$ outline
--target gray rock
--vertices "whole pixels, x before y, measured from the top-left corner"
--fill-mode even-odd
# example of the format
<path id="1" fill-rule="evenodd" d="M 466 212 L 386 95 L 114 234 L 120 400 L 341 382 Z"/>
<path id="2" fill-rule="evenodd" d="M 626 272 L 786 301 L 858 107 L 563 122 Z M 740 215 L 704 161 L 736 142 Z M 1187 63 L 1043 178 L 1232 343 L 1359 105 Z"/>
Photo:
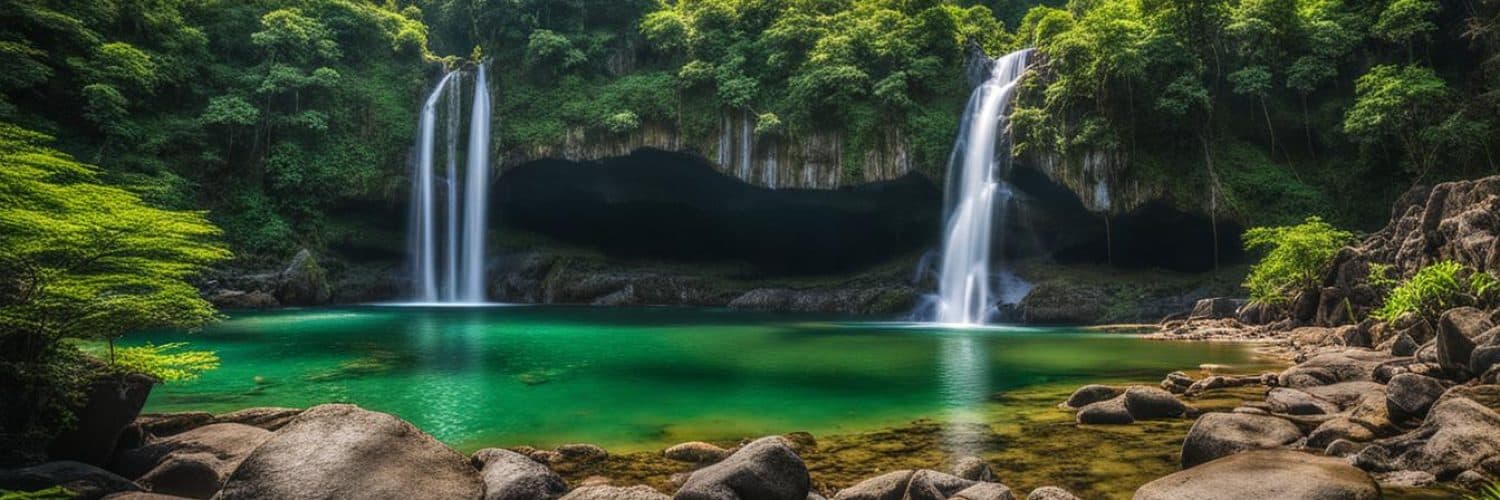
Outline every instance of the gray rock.
<path id="1" fill-rule="evenodd" d="M 1500 455 L 1500 414 L 1468 398 L 1456 397 L 1440 401 L 1429 412 L 1422 425 L 1409 433 L 1377 441 L 1356 456 L 1356 464 L 1365 469 L 1378 472 L 1405 470 L 1425 471 L 1439 478 L 1450 478 L 1466 470 L 1474 469 Z"/>
<path id="2" fill-rule="evenodd" d="M 1117 396 L 1121 394 L 1120 390 L 1110 386 L 1095 384 L 1089 384 L 1081 387 L 1073 392 L 1065 403 L 1068 407 L 1075 408 L 1081 408 L 1090 404 L 1115 398 Z"/>
<path id="3" fill-rule="evenodd" d="M 1267 393 L 1266 402 L 1273 413 L 1283 413 L 1293 415 L 1319 415 L 1336 413 L 1340 410 L 1336 405 L 1322 400 L 1302 391 L 1288 388 L 1273 388 Z"/>
<path id="4" fill-rule="evenodd" d="M 259 446 L 271 438 L 272 433 L 263 429 L 235 423 L 220 423 L 207 425 L 152 441 L 147 445 L 120 453 L 113 467 L 123 475 L 136 478 L 136 482 L 152 492 L 192 498 L 209 498 L 218 491 L 232 472 Z"/>
<path id="5" fill-rule="evenodd" d="M 1471 374 L 1485 374 L 1495 367 L 1500 366 L 1500 345 L 1491 344 L 1475 348 L 1471 353 L 1469 369 Z"/>
<path id="6" fill-rule="evenodd" d="M 834 500 L 885 500 L 889 499 L 908 500 L 944 500 L 957 493 L 973 486 L 976 482 L 939 472 L 927 470 L 899 470 L 868 479 L 840 491 L 834 496 Z"/>
<path id="7" fill-rule="evenodd" d="M 1376 437 L 1371 429 L 1346 417 L 1339 417 L 1323 423 L 1309 434 L 1306 444 L 1308 448 L 1321 450 L 1326 448 L 1335 441 L 1344 440 L 1359 443 L 1371 441 Z"/>
<path id="8" fill-rule="evenodd" d="M 1346 410 L 1358 404 L 1360 400 L 1368 396 L 1375 396 L 1384 397 L 1386 385 L 1368 381 L 1353 381 L 1321 386 L 1305 387 L 1302 391 L 1320 400 L 1331 403 L 1340 410 Z"/>
<path id="9" fill-rule="evenodd" d="M 0 470 L 0 490 L 15 491 L 36 491 L 60 485 L 74 494 L 76 498 L 89 500 L 98 499 L 111 493 L 140 491 L 141 488 L 129 480 L 106 470 L 84 463 L 72 461 L 56 461 L 13 470 Z"/>
<path id="10" fill-rule="evenodd" d="M 1493 327 L 1486 313 L 1470 307 L 1452 309 L 1444 313 L 1439 322 L 1438 332 L 1436 340 L 1438 362 L 1449 374 L 1463 374 L 1468 373 L 1471 355 L 1476 346 L 1475 338 Z"/>
<path id="11" fill-rule="evenodd" d="M 1131 424 L 1135 421 L 1125 404 L 1125 397 L 1121 395 L 1109 400 L 1089 404 L 1080 409 L 1075 416 L 1075 421 L 1080 424 L 1115 425 Z"/>
<path id="12" fill-rule="evenodd" d="M 805 500 L 810 490 L 810 478 L 805 465 L 785 438 L 778 436 L 760 438 L 744 446 L 722 461 L 694 472 L 673 498 L 680 500 L 730 500 L 743 499 L 788 500 Z"/>
<path id="13" fill-rule="evenodd" d="M 1404 373 L 1393 377 L 1388 385 L 1387 394 L 1387 408 L 1392 418 L 1397 421 L 1422 418 L 1443 393 L 1445 389 L 1440 381 L 1434 378 L 1410 373 Z"/>
<path id="14" fill-rule="evenodd" d="M 1175 394 L 1184 394 L 1195 382 L 1191 377 L 1180 371 L 1174 371 L 1167 375 L 1160 384 L 1161 388 Z"/>
<path id="15" fill-rule="evenodd" d="M 1132 417 L 1137 420 L 1180 417 L 1187 412 L 1187 406 L 1180 401 L 1170 392 L 1157 388 L 1145 386 L 1132 386 L 1126 390 L 1123 397 L 1125 405 Z"/>
<path id="16" fill-rule="evenodd" d="M 1373 351 L 1352 350 L 1332 351 L 1316 355 L 1303 362 L 1280 373 L 1278 378 L 1279 385 L 1294 388 L 1299 388 L 1362 380 L 1371 380 L 1374 369 L 1390 357 L 1386 354 Z"/>
<path id="17" fill-rule="evenodd" d="M 953 475 L 967 480 L 987 482 L 997 482 L 999 481 L 988 462 L 978 457 L 969 456 L 961 458 L 957 461 L 953 468 Z"/>
<path id="18" fill-rule="evenodd" d="M 256 407 L 218 415 L 213 418 L 213 423 L 237 423 L 256 427 L 271 431 L 278 430 L 304 411 L 302 409 L 275 407 Z"/>
<path id="19" fill-rule="evenodd" d="M 388 414 L 367 411 L 352 405 L 328 404 L 309 409 L 277 432 L 241 463 L 215 498 L 219 500 L 250 499 L 413 498 L 479 498 L 483 493 L 483 484 L 478 473 L 464 457 L 408 423 Z"/>
<path id="20" fill-rule="evenodd" d="M 1137 500 L 1240 499 L 1306 499 L 1375 500 L 1381 497 L 1379 486 L 1369 475 L 1340 459 L 1287 450 L 1260 450 L 1235 454 L 1160 478 L 1139 488 L 1133 496 Z"/>
<path id="21" fill-rule="evenodd" d="M 1026 498 L 1026 500 L 1080 500 L 1076 496 L 1065 490 L 1059 487 L 1053 486 L 1044 486 L 1031 491 Z"/>
<path id="22" fill-rule="evenodd" d="M 1369 446 L 1367 443 L 1357 443 L 1352 441 L 1341 439 L 1332 441 L 1324 450 L 1324 453 L 1329 456 L 1345 458 L 1353 456 Z"/>
<path id="23" fill-rule="evenodd" d="M 663 451 L 663 455 L 670 460 L 693 463 L 715 463 L 726 457 L 729 453 L 724 449 L 709 443 L 695 441 L 677 444 Z"/>
<path id="24" fill-rule="evenodd" d="M 992 482 L 981 482 L 960 491 L 949 498 L 949 500 L 1014 500 L 1014 494 L 1011 489 L 1004 485 Z"/>
<path id="25" fill-rule="evenodd" d="M 1411 336 L 1405 333 L 1402 333 L 1397 335 L 1390 344 L 1389 349 L 1390 355 L 1401 357 L 1411 356 L 1415 354 L 1420 346 Z"/>
<path id="26" fill-rule="evenodd" d="M 484 500 L 505 500 L 552 499 L 560 497 L 568 491 L 567 485 L 558 474 L 526 456 L 509 450 L 494 448 L 487 448 L 475 452 L 470 459 L 473 466 L 479 470 L 484 484 Z"/>
<path id="27" fill-rule="evenodd" d="M 331 297 L 331 290 L 327 282 L 326 273 L 318 264 L 308 249 L 302 249 L 293 258 L 286 269 L 281 272 L 275 294 L 276 299 L 282 304 L 296 306 L 305 306 L 326 304 Z"/>
<path id="28" fill-rule="evenodd" d="M 672 498 L 653 489 L 648 486 L 640 485 L 629 487 L 623 487 L 604 485 L 590 485 L 577 488 L 562 497 L 562 500 L 668 500 Z"/>
<path id="29" fill-rule="evenodd" d="M 1244 306 L 1247 301 L 1240 299 L 1223 298 L 1203 298 L 1196 302 L 1189 316 L 1192 319 L 1212 319 L 1235 318 L 1237 310 Z"/>
<path id="30" fill-rule="evenodd" d="M 1209 413 L 1200 417 L 1190 429 L 1182 447 L 1181 464 L 1183 468 L 1189 468 L 1221 457 L 1251 450 L 1278 448 L 1291 445 L 1303 437 L 1296 425 L 1281 418 L 1237 413 Z"/>

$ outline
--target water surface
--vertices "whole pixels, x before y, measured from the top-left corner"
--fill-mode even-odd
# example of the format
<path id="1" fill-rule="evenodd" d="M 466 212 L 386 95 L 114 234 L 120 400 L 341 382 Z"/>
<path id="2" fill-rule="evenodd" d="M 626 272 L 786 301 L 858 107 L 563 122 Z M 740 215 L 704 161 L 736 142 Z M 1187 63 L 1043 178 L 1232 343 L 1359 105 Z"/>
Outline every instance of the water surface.
<path id="1" fill-rule="evenodd" d="M 1211 363 L 1244 367 L 1256 363 L 1248 346 L 1228 344 L 1164 342 L 1064 328 L 952 328 L 861 320 L 836 316 L 757 313 L 711 309 L 530 306 L 476 308 L 358 307 L 230 313 L 229 320 L 195 333 L 155 332 L 127 336 L 127 344 L 189 340 L 195 348 L 217 350 L 223 366 L 193 382 L 167 384 L 154 391 L 145 411 L 225 411 L 258 406 L 306 407 L 327 402 L 347 402 L 398 415 L 459 449 L 526 444 L 542 446 L 589 441 L 617 451 L 646 450 L 685 440 L 717 440 L 801 430 L 823 435 L 872 430 L 924 418 L 950 422 L 981 420 L 1005 402 L 993 394 L 1029 387 L 1120 380 L 1158 381 L 1165 372 Z"/>

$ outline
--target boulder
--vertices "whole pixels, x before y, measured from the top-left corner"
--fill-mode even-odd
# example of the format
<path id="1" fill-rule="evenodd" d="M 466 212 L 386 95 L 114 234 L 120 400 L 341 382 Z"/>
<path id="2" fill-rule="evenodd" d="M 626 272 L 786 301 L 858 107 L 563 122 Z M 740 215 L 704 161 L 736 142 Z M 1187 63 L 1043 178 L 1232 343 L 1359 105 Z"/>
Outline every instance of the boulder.
<path id="1" fill-rule="evenodd" d="M 1369 381 L 1355 381 L 1319 386 L 1314 386 L 1300 389 L 1304 392 L 1322 401 L 1331 403 L 1341 410 L 1346 410 L 1358 404 L 1360 400 L 1368 396 L 1377 396 L 1384 397 L 1386 386 L 1382 384 Z"/>
<path id="2" fill-rule="evenodd" d="M 944 500 L 979 483 L 951 475 L 929 470 L 899 470 L 868 479 L 848 488 L 841 490 L 834 496 L 834 500 L 885 500 L 889 499 L 910 500 Z"/>
<path id="3" fill-rule="evenodd" d="M 1065 403 L 1065 405 L 1071 408 L 1081 408 L 1090 404 L 1114 398 L 1121 394 L 1120 390 L 1110 386 L 1095 384 L 1091 384 L 1080 387 L 1072 393 Z"/>
<path id="4" fill-rule="evenodd" d="M 1125 404 L 1125 397 L 1121 395 L 1109 400 L 1092 403 L 1085 406 L 1078 411 L 1075 416 L 1075 421 L 1080 424 L 1121 425 L 1134 423 L 1134 419 Z"/>
<path id="5" fill-rule="evenodd" d="M 280 274 L 274 297 L 282 304 L 292 306 L 309 306 L 326 304 L 331 297 L 331 290 L 327 282 L 326 273 L 318 264 L 308 249 L 302 249 L 296 254 L 288 265 Z"/>
<path id="6" fill-rule="evenodd" d="M 1187 412 L 1187 406 L 1180 401 L 1170 392 L 1157 388 L 1145 386 L 1132 386 L 1126 390 L 1123 397 L 1125 405 L 1132 417 L 1137 420 L 1180 417 Z"/>
<path id="7" fill-rule="evenodd" d="M 1391 378 L 1387 391 L 1387 406 L 1390 416 L 1398 422 L 1413 419 L 1421 419 L 1444 392 L 1445 388 L 1439 380 L 1431 377 L 1409 373 L 1402 373 Z"/>
<path id="8" fill-rule="evenodd" d="M 730 500 L 743 499 L 788 500 L 805 500 L 810 490 L 810 479 L 806 466 L 784 437 L 772 436 L 756 440 L 744 446 L 722 461 L 694 472 L 673 498 L 680 500 Z"/>
<path id="9" fill-rule="evenodd" d="M 133 426 L 137 427 L 146 435 L 157 437 L 169 436 L 210 424 L 215 422 L 215 417 L 209 412 L 177 412 L 175 413 L 149 414 L 142 414 L 135 419 Z"/>
<path id="10" fill-rule="evenodd" d="M 993 482 L 981 482 L 960 491 L 949 498 L 949 500 L 1014 500 L 1014 494 L 1011 489 L 1004 485 Z"/>
<path id="11" fill-rule="evenodd" d="M 1299 388 L 1362 380 L 1371 380 L 1375 368 L 1388 359 L 1386 354 L 1373 351 L 1346 349 L 1326 352 L 1316 355 L 1297 365 L 1283 371 L 1277 376 L 1279 385 L 1294 388 Z"/>
<path id="12" fill-rule="evenodd" d="M 968 456 L 960 459 L 956 462 L 953 468 L 953 475 L 967 480 L 987 482 L 998 482 L 998 479 L 988 462 L 978 457 Z"/>
<path id="13" fill-rule="evenodd" d="M 1421 426 L 1409 433 L 1377 441 L 1356 456 L 1356 464 L 1365 469 L 1378 472 L 1405 470 L 1425 471 L 1441 479 L 1449 479 L 1464 471 L 1477 468 L 1500 455 L 1500 414 L 1468 398 L 1456 397 L 1444 400 L 1433 406 Z"/>
<path id="14" fill-rule="evenodd" d="M 653 489 L 648 486 L 640 485 L 624 487 L 605 485 L 591 485 L 578 487 L 562 497 L 562 500 L 668 500 L 672 498 Z"/>
<path id="15" fill-rule="evenodd" d="M 1191 385 L 1184 393 L 1186 396 L 1193 396 L 1200 395 L 1208 391 L 1222 388 L 1239 387 L 1247 385 L 1264 384 L 1263 377 L 1246 375 L 1241 376 L 1229 375 L 1214 375 L 1199 380 Z"/>
<path id="16" fill-rule="evenodd" d="M 260 428 L 270 431 L 275 431 L 286 425 L 294 418 L 302 413 L 302 409 L 274 407 L 255 407 L 218 415 L 212 420 L 216 423 L 237 423 Z"/>
<path id="17" fill-rule="evenodd" d="M 0 470 L 0 491 L 36 491 L 58 486 L 65 488 L 79 499 L 91 500 L 98 499 L 112 493 L 140 491 L 140 487 L 126 478 L 89 464 L 73 461 L 55 461 L 13 470 Z"/>
<path id="18" fill-rule="evenodd" d="M 466 458 L 410 424 L 391 415 L 369 411 L 348 404 L 327 404 L 308 409 L 278 431 L 240 464 L 215 498 L 219 500 L 296 498 L 301 499 L 346 498 L 478 498 L 484 493 L 484 487 L 479 475 Z"/>
<path id="19" fill-rule="evenodd" d="M 71 460 L 102 466 L 107 464 L 113 454 L 124 431 L 138 416 L 152 388 L 158 381 L 146 375 L 133 374 L 123 377 L 108 377 L 92 381 L 86 389 L 87 402 L 83 408 L 73 411 L 77 418 L 73 426 L 55 436 L 48 447 L 48 455 L 51 459 L 64 461 Z"/>
<path id="20" fill-rule="evenodd" d="M 664 450 L 663 455 L 670 460 L 693 463 L 715 463 L 727 456 L 728 452 L 724 449 L 709 443 L 695 441 L 678 444 Z"/>
<path id="21" fill-rule="evenodd" d="M 1200 417 L 1190 429 L 1182 447 L 1181 464 L 1183 468 L 1189 468 L 1221 457 L 1251 450 L 1278 448 L 1291 445 L 1302 438 L 1302 433 L 1296 425 L 1281 418 L 1239 413 L 1209 413 Z"/>
<path id="22" fill-rule="evenodd" d="M 1251 302 L 1242 306 L 1236 313 L 1236 319 L 1241 323 L 1254 326 L 1263 325 L 1275 320 L 1280 315 L 1280 311 L 1268 304 L 1260 302 Z"/>
<path id="23" fill-rule="evenodd" d="M 120 453 L 114 462 L 114 469 L 127 477 L 133 477 L 141 486 L 153 492 L 191 498 L 208 498 L 218 491 L 229 476 L 256 448 L 271 438 L 272 433 L 264 429 L 236 423 L 220 423 L 207 425 L 155 440 L 143 446 Z"/>
<path id="24" fill-rule="evenodd" d="M 1489 384 L 1481 385 L 1459 385 L 1448 389 L 1437 399 L 1438 403 L 1454 398 L 1463 398 L 1472 400 L 1496 412 L 1500 412 L 1500 385 Z"/>
<path id="25" fill-rule="evenodd" d="M 1059 487 L 1053 486 L 1044 486 L 1031 491 L 1026 498 L 1026 500 L 1080 500 L 1076 496 L 1065 490 Z"/>
<path id="26" fill-rule="evenodd" d="M 1389 344 L 1388 350 L 1392 356 L 1404 357 L 1414 355 L 1420 346 L 1411 336 L 1405 333 L 1400 333 Z"/>
<path id="27" fill-rule="evenodd" d="M 1374 432 L 1366 426 L 1347 417 L 1339 417 L 1323 423 L 1313 430 L 1308 436 L 1306 443 L 1306 447 L 1317 450 L 1324 450 L 1335 441 L 1342 440 L 1357 443 L 1369 442 L 1376 437 Z"/>
<path id="28" fill-rule="evenodd" d="M 1337 413 L 1340 409 L 1335 405 L 1315 397 L 1305 392 L 1294 389 L 1277 387 L 1272 389 L 1268 392 L 1265 400 L 1271 412 L 1295 415 L 1319 415 Z"/>
<path id="29" fill-rule="evenodd" d="M 1490 345 L 1486 345 L 1477 347 L 1471 352 L 1469 368 L 1469 372 L 1476 375 L 1480 375 L 1485 374 L 1495 367 L 1500 365 L 1500 343 L 1496 343 L 1492 342 Z"/>
<path id="30" fill-rule="evenodd" d="M 1381 497 L 1381 489 L 1370 475 L 1340 459 L 1287 450 L 1260 450 L 1235 454 L 1169 475 L 1146 484 L 1136 491 L 1134 498 L 1140 500 L 1238 499 L 1307 499 L 1374 500 Z"/>
<path id="31" fill-rule="evenodd" d="M 1195 382 L 1191 377 L 1180 371 L 1174 371 L 1167 375 L 1160 384 L 1161 388 L 1175 394 L 1184 394 Z"/>
<path id="32" fill-rule="evenodd" d="M 475 452 L 470 459 L 472 465 L 479 470 L 484 484 L 484 500 L 542 500 L 558 498 L 568 491 L 567 485 L 558 474 L 526 456 L 509 450 L 494 448 L 487 448 Z"/>
<path id="33" fill-rule="evenodd" d="M 1450 374 L 1463 374 L 1468 373 L 1471 355 L 1476 346 L 1475 339 L 1492 327 L 1487 313 L 1471 307 L 1450 309 L 1441 316 L 1436 341 L 1438 364 Z"/>
<path id="34" fill-rule="evenodd" d="M 1196 302 L 1189 316 L 1190 319 L 1214 319 L 1235 318 L 1238 310 L 1246 304 L 1245 300 L 1218 297 L 1201 299 Z"/>

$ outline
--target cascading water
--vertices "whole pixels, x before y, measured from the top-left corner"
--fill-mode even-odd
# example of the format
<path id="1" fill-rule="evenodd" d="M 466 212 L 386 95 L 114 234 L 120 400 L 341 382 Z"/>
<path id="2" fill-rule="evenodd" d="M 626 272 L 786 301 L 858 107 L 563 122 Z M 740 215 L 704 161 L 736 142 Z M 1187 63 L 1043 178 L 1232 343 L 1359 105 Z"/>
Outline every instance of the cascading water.
<path id="1" fill-rule="evenodd" d="M 462 91 L 460 69 L 446 73 L 427 98 L 421 110 L 413 176 L 411 234 L 412 276 L 415 301 L 427 303 L 484 303 L 484 256 L 488 189 L 491 107 L 485 66 L 481 63 L 476 71 L 464 172 L 458 170 Z M 436 176 L 439 105 L 446 97 L 444 153 L 446 168 L 440 200 Z M 444 234 L 440 239 L 438 232 L 440 206 L 444 214 Z"/>
<path id="2" fill-rule="evenodd" d="M 987 81 L 976 89 L 971 96 L 950 161 L 946 190 L 945 211 L 946 226 L 939 275 L 939 290 L 935 313 L 936 320 L 941 323 L 976 325 L 986 323 L 992 308 L 990 261 L 992 231 L 998 221 L 1003 228 L 1011 191 L 1003 176 L 1010 162 L 1008 138 L 1008 119 L 1010 106 L 1016 86 L 1024 71 L 1032 49 L 1024 49 L 996 59 Z"/>

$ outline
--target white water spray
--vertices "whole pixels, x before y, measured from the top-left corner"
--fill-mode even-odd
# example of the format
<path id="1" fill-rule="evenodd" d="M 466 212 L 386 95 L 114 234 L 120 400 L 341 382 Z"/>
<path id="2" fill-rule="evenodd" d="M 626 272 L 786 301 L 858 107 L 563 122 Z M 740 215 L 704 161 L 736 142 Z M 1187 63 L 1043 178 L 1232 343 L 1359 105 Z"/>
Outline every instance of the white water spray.
<path id="1" fill-rule="evenodd" d="M 1002 177 L 1009 164 L 1008 115 L 1016 86 L 1025 69 L 1031 50 L 1026 48 L 995 60 L 988 80 L 976 89 L 971 96 L 950 161 L 946 190 L 945 211 L 946 226 L 939 278 L 939 295 L 936 307 L 936 320 L 942 323 L 976 325 L 986 323 L 992 304 L 990 261 L 992 231 L 997 222 L 1003 228 L 1011 190 Z"/>
<path id="2" fill-rule="evenodd" d="M 456 70 L 445 74 L 424 102 L 420 116 L 412 195 L 411 246 L 414 299 L 422 303 L 484 303 L 484 238 L 486 230 L 485 210 L 487 206 L 491 107 L 485 68 L 480 64 L 475 77 L 473 108 L 470 118 L 465 170 L 461 174 L 458 168 L 458 143 L 460 132 L 462 91 L 460 71 Z M 444 98 L 448 99 L 444 117 L 446 175 L 443 180 L 444 199 L 439 200 L 436 175 L 439 104 Z M 444 236 L 438 237 L 440 202 L 444 217 Z M 439 265 L 440 254 L 442 267 L 440 279 Z"/>

